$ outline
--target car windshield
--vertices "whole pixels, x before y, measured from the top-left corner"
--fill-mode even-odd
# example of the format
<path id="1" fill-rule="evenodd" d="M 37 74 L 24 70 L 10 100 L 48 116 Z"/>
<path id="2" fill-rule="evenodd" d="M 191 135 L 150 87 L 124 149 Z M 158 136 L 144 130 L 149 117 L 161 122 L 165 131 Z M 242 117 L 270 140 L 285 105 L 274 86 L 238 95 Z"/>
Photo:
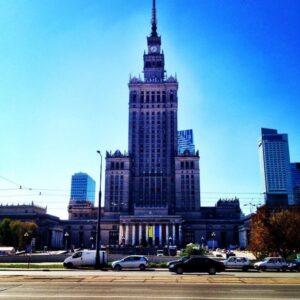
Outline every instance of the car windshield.
<path id="1" fill-rule="evenodd" d="M 263 258 L 263 262 L 268 262 L 269 260 L 269 258 L 265 258 L 264 260 Z"/>
<path id="2" fill-rule="evenodd" d="M 131 257 L 124 257 L 126 258 L 122 259 L 122 261 L 130 261 L 134 259 Z"/>
<path id="3" fill-rule="evenodd" d="M 78 258 L 82 256 L 82 252 L 77 252 L 71 257 L 76 258 Z"/>

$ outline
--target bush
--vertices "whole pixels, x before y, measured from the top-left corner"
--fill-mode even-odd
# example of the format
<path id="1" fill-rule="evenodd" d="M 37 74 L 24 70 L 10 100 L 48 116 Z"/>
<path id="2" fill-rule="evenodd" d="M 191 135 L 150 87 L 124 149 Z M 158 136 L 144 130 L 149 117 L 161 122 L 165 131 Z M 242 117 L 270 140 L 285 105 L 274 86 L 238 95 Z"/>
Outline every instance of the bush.
<path id="1" fill-rule="evenodd" d="M 181 256 L 187 256 L 198 255 L 202 255 L 206 254 L 206 250 L 199 245 L 195 244 L 188 244 L 184 250 L 182 251 Z"/>
<path id="2" fill-rule="evenodd" d="M 165 262 L 158 263 L 150 262 L 149 265 L 150 268 L 167 268 L 167 263 Z"/>

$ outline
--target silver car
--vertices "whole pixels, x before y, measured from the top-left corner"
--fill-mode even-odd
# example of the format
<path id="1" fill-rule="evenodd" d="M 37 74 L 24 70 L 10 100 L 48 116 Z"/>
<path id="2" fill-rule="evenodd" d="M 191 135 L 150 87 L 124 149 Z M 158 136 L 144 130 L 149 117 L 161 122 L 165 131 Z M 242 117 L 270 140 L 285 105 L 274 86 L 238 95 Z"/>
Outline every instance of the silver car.
<path id="1" fill-rule="evenodd" d="M 120 271 L 123 269 L 139 269 L 142 271 L 143 271 L 148 267 L 149 263 L 147 258 L 143 256 L 133 255 L 131 256 L 129 256 L 117 261 L 112 262 L 112 266 L 113 270 Z"/>
<path id="2" fill-rule="evenodd" d="M 264 271 L 269 270 L 286 271 L 288 266 L 287 265 L 286 261 L 283 258 L 279 257 L 268 257 L 261 261 L 254 264 L 254 268 L 258 270 Z"/>
<path id="3" fill-rule="evenodd" d="M 251 266 L 249 261 L 247 258 L 243 257 L 231 257 L 226 260 L 222 262 L 224 263 L 226 269 L 239 269 L 243 271 L 247 271 L 249 270 Z"/>

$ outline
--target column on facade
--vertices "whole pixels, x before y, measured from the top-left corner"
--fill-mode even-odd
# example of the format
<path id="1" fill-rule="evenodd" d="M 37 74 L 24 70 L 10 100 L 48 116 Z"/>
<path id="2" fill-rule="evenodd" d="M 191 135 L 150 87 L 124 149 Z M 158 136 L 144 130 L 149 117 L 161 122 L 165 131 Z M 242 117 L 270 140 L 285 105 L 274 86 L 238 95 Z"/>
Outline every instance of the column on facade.
<path id="1" fill-rule="evenodd" d="M 176 224 L 173 224 L 172 235 L 173 243 L 175 246 L 176 242 Z"/>
<path id="2" fill-rule="evenodd" d="M 124 235 L 124 231 L 123 224 L 120 224 L 119 229 L 119 244 L 121 245 L 122 244 L 122 240 Z"/>
<path id="3" fill-rule="evenodd" d="M 148 224 L 146 224 L 146 243 L 148 243 L 149 236 L 148 235 L 149 231 L 148 233 Z"/>
<path id="4" fill-rule="evenodd" d="M 125 227 L 125 245 L 128 245 L 129 243 L 129 224 L 126 224 Z"/>
<path id="5" fill-rule="evenodd" d="M 159 244 L 162 245 L 162 224 L 159 224 Z"/>
<path id="6" fill-rule="evenodd" d="M 142 244 L 142 225 L 140 222 L 139 227 L 139 244 Z"/>
<path id="7" fill-rule="evenodd" d="M 136 228 L 134 223 L 132 226 L 132 245 L 134 246 L 136 242 L 135 241 L 135 235 L 136 231 L 135 233 Z"/>
<path id="8" fill-rule="evenodd" d="M 165 243 L 168 244 L 169 244 L 169 224 L 166 224 L 166 239 Z"/>

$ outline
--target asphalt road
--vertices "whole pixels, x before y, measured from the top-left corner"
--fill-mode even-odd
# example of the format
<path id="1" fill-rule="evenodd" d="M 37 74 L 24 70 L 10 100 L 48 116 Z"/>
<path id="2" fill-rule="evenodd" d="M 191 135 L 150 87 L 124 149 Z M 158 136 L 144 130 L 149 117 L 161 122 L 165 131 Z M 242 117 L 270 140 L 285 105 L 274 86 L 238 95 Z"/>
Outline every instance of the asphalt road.
<path id="1" fill-rule="evenodd" d="M 191 299 L 224 300 L 230 299 L 243 300 L 249 299 L 284 300 L 300 299 L 300 286 L 266 285 L 235 285 L 231 284 L 221 285 L 204 284 L 200 285 L 190 284 L 174 284 L 150 283 L 120 282 L 109 283 L 97 282 L 80 282 L 75 284 L 74 282 L 57 282 L 53 283 L 45 282 L 28 282 L 19 284 L 15 283 L 4 283 L 0 282 L 0 299 L 41 299 L 45 300 L 50 299 L 123 299 L 181 299 L 187 300 Z"/>
<path id="2" fill-rule="evenodd" d="M 119 272 L 108 270 L 110 271 L 103 271 L 88 269 L 65 269 L 61 270 L 49 269 L 42 270 L 32 269 L 21 269 L 15 270 L 7 269 L 5 270 L 0 270 L 0 277 L 9 275 L 36 276 L 44 276 L 51 277 L 62 276 L 66 277 L 89 276 L 131 276 L 146 277 L 157 276 L 178 277 L 178 275 L 171 273 L 166 269 L 152 269 L 144 271 L 134 270 L 123 270 Z M 300 281 L 300 272 L 276 272 L 272 271 L 260 272 L 253 270 L 248 271 L 250 272 L 234 271 L 228 271 L 219 273 L 215 276 L 207 276 L 211 278 L 218 277 L 260 278 L 298 278 Z M 204 274 L 191 275 L 194 276 L 204 276 L 208 273 L 202 273 Z M 186 277 L 192 274 L 184 274 Z"/>
<path id="3" fill-rule="evenodd" d="M 176 275 L 165 270 L 155 271 L 124 271 L 120 272 L 88 270 L 42 271 L 18 270 L 20 271 L 0 271 L 0 299 L 92 299 L 196 299 L 219 300 L 235 299 L 239 300 L 250 299 L 265 299 L 270 300 L 289 299 L 300 299 L 300 273 L 282 272 L 227 272 L 211 276 L 204 274 L 190 274 Z"/>

